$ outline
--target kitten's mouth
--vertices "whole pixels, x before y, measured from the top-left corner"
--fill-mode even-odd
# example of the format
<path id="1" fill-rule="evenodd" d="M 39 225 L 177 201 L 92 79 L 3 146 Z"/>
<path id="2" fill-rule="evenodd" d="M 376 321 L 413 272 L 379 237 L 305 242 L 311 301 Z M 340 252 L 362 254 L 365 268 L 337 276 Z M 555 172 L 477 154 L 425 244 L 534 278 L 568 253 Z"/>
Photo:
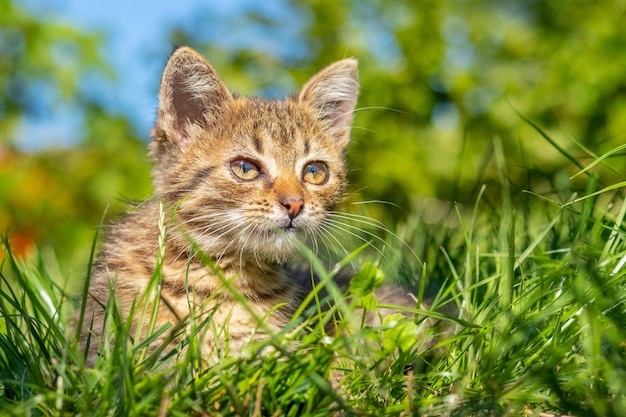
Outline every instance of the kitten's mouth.
<path id="1" fill-rule="evenodd" d="M 284 226 L 280 226 L 278 229 L 286 233 L 293 233 L 299 230 L 299 229 L 291 224 Z"/>
<path id="2" fill-rule="evenodd" d="M 302 229 L 301 225 L 298 224 L 292 221 L 284 221 L 275 223 L 266 229 L 267 233 L 271 236 L 277 237 L 292 238 L 296 237 Z"/>
<path id="3" fill-rule="evenodd" d="M 300 229 L 301 228 L 295 225 L 294 225 L 292 221 L 290 221 L 290 222 L 273 228 L 274 232 L 276 232 L 279 234 L 285 234 L 290 236 L 294 236 Z"/>

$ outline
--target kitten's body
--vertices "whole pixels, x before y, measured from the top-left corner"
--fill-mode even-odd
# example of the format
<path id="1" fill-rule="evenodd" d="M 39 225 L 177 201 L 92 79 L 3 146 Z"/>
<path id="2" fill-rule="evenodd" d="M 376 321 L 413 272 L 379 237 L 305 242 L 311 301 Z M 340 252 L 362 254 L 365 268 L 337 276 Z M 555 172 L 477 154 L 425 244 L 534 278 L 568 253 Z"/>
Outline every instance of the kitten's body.
<path id="1" fill-rule="evenodd" d="M 160 104 L 151 151 L 156 163 L 153 173 L 155 196 L 111 229 L 94 269 L 82 332 L 83 343 L 91 336 L 89 361 L 94 362 L 97 343 L 104 330 L 105 311 L 111 288 L 122 319 L 127 319 L 132 308 L 154 307 L 152 300 L 159 298 L 155 329 L 169 323 L 177 324 L 190 317 L 200 321 L 210 316 L 210 324 L 200 336 L 204 349 L 209 350 L 228 336 L 228 348 L 235 351 L 255 335 L 277 331 L 285 325 L 302 297 L 302 287 L 285 273 L 282 267 L 298 250 L 294 240 L 309 241 L 323 228 L 326 215 L 339 201 L 345 188 L 344 154 L 349 140 L 350 123 L 358 91 L 357 69 L 355 60 L 339 61 L 320 72 L 307 83 L 298 96 L 281 101 L 235 97 L 224 86 L 208 63 L 192 49 L 182 48 L 176 51 L 165 68 L 159 98 Z M 165 237 L 161 271 L 160 295 L 155 298 L 145 297 L 157 265 L 160 237 Z M 147 327 L 149 319 L 140 322 L 136 313 L 132 318 L 134 328 Z M 233 289 L 248 301 L 243 304 L 233 296 Z"/>

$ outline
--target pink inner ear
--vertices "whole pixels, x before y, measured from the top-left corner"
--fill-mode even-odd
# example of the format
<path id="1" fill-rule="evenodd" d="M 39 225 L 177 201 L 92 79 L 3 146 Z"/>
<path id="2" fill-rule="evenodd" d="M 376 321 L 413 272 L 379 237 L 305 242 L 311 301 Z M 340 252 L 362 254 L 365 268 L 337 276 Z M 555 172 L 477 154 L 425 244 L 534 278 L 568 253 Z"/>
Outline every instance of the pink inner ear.
<path id="1" fill-rule="evenodd" d="M 311 78 L 305 85 L 300 93 L 299 98 L 303 103 L 307 104 L 321 121 L 325 123 L 329 131 L 342 145 L 346 145 L 349 140 L 349 133 L 359 88 L 357 61 L 353 59 L 345 59 L 330 65 Z"/>
<path id="2" fill-rule="evenodd" d="M 187 90 L 184 80 L 178 75 L 172 84 L 172 99 L 171 106 L 173 107 L 172 112 L 174 116 L 174 129 L 180 136 L 181 142 L 183 142 L 189 137 L 190 133 L 188 130 L 191 123 L 204 127 L 205 123 L 202 102 Z"/>
<path id="3" fill-rule="evenodd" d="M 334 128 L 339 129 L 344 129 L 348 128 L 352 121 L 353 115 L 353 110 L 356 103 L 355 100 L 345 100 L 343 101 L 339 101 L 331 102 L 327 104 L 331 110 L 325 118 Z"/>
<path id="4" fill-rule="evenodd" d="M 232 97 L 211 66 L 201 55 L 189 48 L 184 47 L 175 51 L 168 63 L 163 74 L 159 99 L 160 105 L 157 126 L 170 134 L 169 139 L 178 144 L 182 144 L 193 135 L 195 127 L 206 130 L 212 128 L 224 110 L 226 103 Z"/>

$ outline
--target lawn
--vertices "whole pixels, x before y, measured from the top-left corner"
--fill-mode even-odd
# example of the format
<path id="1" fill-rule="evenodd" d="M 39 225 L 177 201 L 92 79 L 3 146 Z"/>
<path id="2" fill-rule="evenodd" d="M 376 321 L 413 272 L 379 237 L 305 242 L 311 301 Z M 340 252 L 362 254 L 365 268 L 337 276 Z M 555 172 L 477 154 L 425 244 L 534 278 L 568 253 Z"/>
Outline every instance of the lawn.
<path id="1" fill-rule="evenodd" d="M 251 345 L 239 355 L 220 350 L 218 363 L 209 365 L 196 354 L 193 334 L 180 343 L 190 349 L 149 351 L 145 343 L 131 344 L 133 337 L 128 327 L 116 317 L 114 304 L 110 306 L 110 334 L 104 342 L 103 355 L 93 368 L 85 367 L 84 354 L 78 346 L 75 313 L 83 294 L 66 294 L 63 276 L 52 257 L 42 254 L 30 260 L 16 259 L 5 249 L 0 286 L 0 414 L 10 416 L 198 416 L 214 415 L 287 416 L 369 415 L 379 416 L 622 416 L 626 407 L 626 232 L 623 227 L 626 200 L 619 187 L 604 183 L 601 177 L 611 158 L 597 157 L 590 168 L 572 180 L 543 184 L 540 190 L 512 185 L 507 179 L 507 161 L 495 139 L 493 164 L 500 174 L 500 184 L 478 184 L 472 204 L 439 203 L 435 209 L 418 205 L 405 221 L 387 232 L 365 231 L 362 237 L 376 249 L 371 251 L 355 245 L 342 261 L 354 263 L 359 271 L 346 294 L 341 294 L 323 265 L 311 256 L 311 267 L 319 272 L 334 303 L 330 311 L 320 308 L 324 301 L 311 295 L 312 308 L 300 310 L 281 334 Z M 386 316 L 380 326 L 363 325 L 363 309 L 393 308 L 371 292 L 384 280 L 393 285 L 400 282 L 411 287 L 417 308 L 396 307 L 397 313 Z M 399 313 L 417 313 L 414 318 Z M 167 329 L 153 329 L 156 335 Z"/>

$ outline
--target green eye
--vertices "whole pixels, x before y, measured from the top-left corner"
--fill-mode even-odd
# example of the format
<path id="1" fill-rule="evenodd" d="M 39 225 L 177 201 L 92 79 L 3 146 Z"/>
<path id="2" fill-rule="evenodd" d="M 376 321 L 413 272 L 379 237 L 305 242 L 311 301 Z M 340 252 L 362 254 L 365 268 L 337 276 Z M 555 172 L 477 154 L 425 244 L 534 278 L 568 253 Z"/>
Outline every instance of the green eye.
<path id="1" fill-rule="evenodd" d="M 306 165 L 303 171 L 303 180 L 311 184 L 316 185 L 320 185 L 326 182 L 329 176 L 329 172 L 327 167 L 324 163 L 320 162 L 313 162 Z"/>
<path id="2" fill-rule="evenodd" d="M 239 178 L 247 181 L 256 179 L 260 174 L 260 168 L 254 163 L 250 161 L 246 160 L 236 160 L 230 163 L 230 168 L 232 173 Z"/>

